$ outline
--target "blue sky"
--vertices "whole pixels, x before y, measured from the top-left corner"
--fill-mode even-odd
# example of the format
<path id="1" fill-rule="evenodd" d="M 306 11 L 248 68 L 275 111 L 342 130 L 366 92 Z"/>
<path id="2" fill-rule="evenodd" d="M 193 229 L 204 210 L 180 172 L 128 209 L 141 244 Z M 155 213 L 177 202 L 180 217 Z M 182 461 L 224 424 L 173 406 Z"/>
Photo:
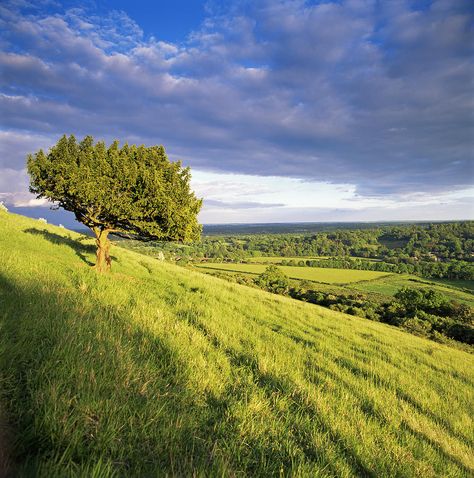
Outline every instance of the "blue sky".
<path id="1" fill-rule="evenodd" d="M 205 200 L 200 219 L 204 223 L 236 222 L 434 220 L 474 218 L 473 198 L 474 104 L 474 19 L 472 3 L 467 0 L 348 0 L 332 1 L 274 0 L 236 1 L 106 1 L 5 0 L 0 6 L 0 199 L 11 206 L 45 208 L 28 193 L 25 154 L 53 145 L 62 134 L 91 135 L 98 139 L 165 145 L 171 160 L 181 159 L 193 169 L 193 187 Z"/>

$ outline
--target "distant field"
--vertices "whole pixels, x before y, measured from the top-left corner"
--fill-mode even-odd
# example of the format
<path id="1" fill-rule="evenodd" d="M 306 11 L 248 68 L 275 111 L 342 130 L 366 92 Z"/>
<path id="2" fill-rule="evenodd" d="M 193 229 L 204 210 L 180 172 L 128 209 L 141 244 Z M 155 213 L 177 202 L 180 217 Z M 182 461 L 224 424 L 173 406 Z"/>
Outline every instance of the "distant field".
<path id="1" fill-rule="evenodd" d="M 320 282 L 332 284 L 346 284 L 376 279 L 388 275 L 384 272 L 325 268 L 288 266 L 281 266 L 280 269 L 290 278 Z M 208 269 L 255 274 L 260 274 L 265 271 L 266 266 L 258 264 L 242 264 L 220 263 L 201 263 L 196 267 Z"/>
<path id="2" fill-rule="evenodd" d="M 454 287 L 467 289 L 474 293 L 474 281 L 464 280 L 460 280 L 440 279 L 429 279 L 430 282 L 436 283 L 442 285 Z"/>
<path id="3" fill-rule="evenodd" d="M 289 261 L 291 260 L 296 261 L 300 261 L 326 259 L 329 257 L 327 256 L 288 256 L 290 257 L 282 256 L 256 256 L 258 257 L 253 257 L 246 259 L 249 262 L 261 262 L 279 264 L 284 260 Z"/>
<path id="4" fill-rule="evenodd" d="M 429 280 L 406 274 L 389 274 L 382 272 L 321 268 L 290 266 L 278 266 L 290 278 L 317 282 L 334 285 L 339 284 L 343 285 L 337 291 L 333 291 L 330 286 L 319 286 L 319 290 L 335 294 L 364 292 L 374 294 L 378 301 L 396 294 L 402 287 L 437 290 L 453 300 L 474 306 L 474 295 L 461 289 L 468 289 L 473 290 L 473 281 L 437 280 Z M 260 264 L 201 263 L 197 267 L 214 271 L 233 273 L 244 273 L 254 275 L 260 274 L 267 266 Z"/>
<path id="5" fill-rule="evenodd" d="M 397 291 L 403 287 L 408 287 L 422 289 L 434 289 L 448 296 L 450 299 L 474 305 L 474 295 L 454 287 L 469 288 L 469 281 L 447 281 L 444 283 L 440 280 L 434 281 L 426 279 L 422 279 L 415 276 L 403 274 L 391 274 L 390 276 L 386 276 L 373 281 L 360 283 L 351 285 L 351 289 L 356 289 L 365 292 L 370 292 L 393 296 Z"/>
<path id="6" fill-rule="evenodd" d="M 267 263 L 280 264 L 284 260 L 288 261 L 292 260 L 296 262 L 300 261 L 330 259 L 334 257 L 328 256 L 257 256 L 246 259 L 249 262 L 255 263 L 263 262 Z M 353 257 L 349 257 L 346 259 L 362 259 L 369 262 L 379 262 L 379 259 L 361 258 Z M 336 258 L 341 260 L 341 257 Z"/>
<path id="7" fill-rule="evenodd" d="M 474 399 L 474 355 L 409 334 L 396 328 L 216 278 L 114 246 L 111 274 L 99 275 L 88 266 L 95 258 L 94 241 L 70 231 L 0 211 L 0 452 L 10 451 L 13 470 L 4 474 L 0 463 L 0 476 L 49 478 L 198 477 L 405 478 L 474 477 L 474 424 L 472 410 Z M 326 284 L 317 284 L 321 290 L 332 287 Z"/>

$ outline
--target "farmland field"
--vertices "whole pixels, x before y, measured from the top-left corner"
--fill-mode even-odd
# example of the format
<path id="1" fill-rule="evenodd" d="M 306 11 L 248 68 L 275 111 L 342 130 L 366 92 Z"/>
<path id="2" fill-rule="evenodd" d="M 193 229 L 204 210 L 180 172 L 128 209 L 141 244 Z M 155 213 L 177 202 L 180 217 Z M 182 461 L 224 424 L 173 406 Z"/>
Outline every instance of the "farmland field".
<path id="1" fill-rule="evenodd" d="M 447 296 L 451 300 L 474 306 L 474 295 L 466 291 L 473 289 L 472 281 L 436 280 L 422 279 L 416 276 L 407 274 L 391 274 L 380 272 L 356 270 L 287 266 L 278 266 L 290 278 L 300 280 L 308 280 L 321 283 L 318 287 L 318 291 L 334 294 L 354 293 L 361 292 L 370 294 L 371 298 L 377 302 L 385 301 L 404 287 L 423 289 L 433 289 Z M 242 274 L 257 275 L 264 271 L 267 266 L 260 264 L 207 263 L 197 265 L 208 272 L 217 271 L 232 274 Z M 338 290 L 334 289 L 335 285 L 339 285 Z"/>
<path id="2" fill-rule="evenodd" d="M 430 282 L 441 285 L 442 286 L 447 286 L 464 289 L 468 290 L 474 293 L 474 281 L 470 280 L 461 280 L 439 279 L 429 279 Z"/>
<path id="3" fill-rule="evenodd" d="M 249 262 L 254 263 L 268 263 L 279 264 L 283 261 L 290 261 L 292 260 L 296 262 L 310 260 L 317 260 L 332 259 L 335 257 L 329 256 L 258 256 L 245 259 Z M 367 262 L 380 262 L 379 259 L 366 258 L 354 257 L 348 257 L 347 260 L 352 260 L 361 259 Z"/>
<path id="4" fill-rule="evenodd" d="M 390 276 L 382 277 L 376 280 L 352 285 L 351 288 L 359 290 L 363 292 L 372 292 L 392 296 L 403 287 L 409 287 L 421 289 L 433 289 L 444 294 L 452 300 L 467 303 L 473 305 L 474 301 L 474 296 L 454 286 L 457 281 L 447 281 L 444 283 L 440 280 L 434 281 L 421 279 L 412 275 L 402 274 L 391 274 Z M 459 281 L 462 288 L 466 288 L 468 281 Z"/>
<path id="5" fill-rule="evenodd" d="M 296 262 L 300 261 L 325 259 L 329 257 L 327 256 L 286 256 L 258 256 L 254 257 L 251 257 L 245 260 L 252 263 L 267 263 L 280 264 L 284 260 L 288 261 L 292 260 Z"/>
<path id="6" fill-rule="evenodd" d="M 279 268 L 289 277 L 295 279 L 307 280 L 332 284 L 345 284 L 376 279 L 382 277 L 390 275 L 384 272 L 369 271 L 310 267 L 282 266 Z M 265 271 L 266 265 L 254 264 L 214 263 L 200 263 L 196 267 L 207 269 L 246 273 L 251 274 L 260 274 Z"/>

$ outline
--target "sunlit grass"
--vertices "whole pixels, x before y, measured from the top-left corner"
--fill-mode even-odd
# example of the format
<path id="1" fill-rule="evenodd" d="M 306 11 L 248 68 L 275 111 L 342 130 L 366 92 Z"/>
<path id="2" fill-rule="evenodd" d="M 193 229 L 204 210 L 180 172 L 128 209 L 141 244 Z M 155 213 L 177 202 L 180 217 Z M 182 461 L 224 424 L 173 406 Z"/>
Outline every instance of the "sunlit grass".
<path id="1" fill-rule="evenodd" d="M 388 274 L 384 272 L 363 271 L 342 269 L 332 269 L 291 266 L 282 266 L 277 266 L 293 279 L 300 280 L 306 279 L 318 283 L 314 286 L 318 291 L 339 294 L 356 294 L 360 292 L 371 293 L 373 297 L 377 296 L 377 300 L 386 300 L 396 294 L 401 288 L 406 287 L 422 289 L 433 289 L 445 295 L 451 300 L 468 304 L 474 307 L 474 297 L 472 293 L 473 281 L 464 281 L 424 279 L 413 275 L 405 274 Z M 266 266 L 259 264 L 208 263 L 200 263 L 196 265 L 204 272 L 220 272 L 230 274 L 244 274 L 254 277 L 265 270 Z M 376 276 L 368 276 L 359 272 L 374 274 Z M 279 264 L 276 260 L 272 259 L 271 263 Z M 339 284 L 339 290 L 332 288 Z M 286 259 L 282 256 L 281 260 Z"/>
<path id="2" fill-rule="evenodd" d="M 471 281 L 448 281 L 424 279 L 412 275 L 404 274 L 392 274 L 392 275 L 367 282 L 362 282 L 352 285 L 353 288 L 364 292 L 373 292 L 392 296 L 403 287 L 409 287 L 421 289 L 433 289 L 447 296 L 452 300 L 464 302 L 474 306 L 474 298 L 472 294 L 461 289 L 468 289 L 469 284 L 472 287 Z"/>
<path id="3" fill-rule="evenodd" d="M 308 267 L 288 266 L 278 266 L 288 277 L 295 279 L 307 280 L 332 284 L 346 284 L 366 280 L 370 280 L 389 275 L 385 272 L 328 268 Z M 198 268 L 247 273 L 256 275 L 264 272 L 267 266 L 263 264 L 249 264 L 227 263 L 197 263 Z"/>
<path id="4" fill-rule="evenodd" d="M 276 476 L 341 477 L 359 476 L 468 477 L 474 472 L 472 404 L 474 400 L 474 356 L 406 333 L 394 328 L 223 281 L 114 247 L 115 261 L 111 275 L 99 276 L 86 264 L 94 258 L 92 242 L 73 233 L 17 216 L 0 213 L 0 403 L 9 426 L 17 475 L 28 476 Z"/>

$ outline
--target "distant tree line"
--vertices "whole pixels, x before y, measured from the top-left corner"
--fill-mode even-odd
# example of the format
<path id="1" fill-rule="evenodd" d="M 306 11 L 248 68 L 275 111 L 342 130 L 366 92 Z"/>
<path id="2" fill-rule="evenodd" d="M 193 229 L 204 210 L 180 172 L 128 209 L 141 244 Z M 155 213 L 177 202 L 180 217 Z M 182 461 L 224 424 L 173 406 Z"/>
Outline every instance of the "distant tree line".
<path id="1" fill-rule="evenodd" d="M 452 223 L 377 227 L 372 229 L 340 230 L 310 234 L 278 234 L 235 236 L 214 236 L 205 238 L 201 247 L 207 253 L 206 257 L 237 258 L 242 255 L 250 257 L 255 255 L 276 256 L 307 256 L 356 257 L 381 259 L 402 258 L 431 262 L 455 260 L 472 261 L 474 250 L 474 221 Z"/>
<path id="2" fill-rule="evenodd" d="M 204 236 L 201 242 L 185 245 L 177 243 L 154 242 L 141 246 L 141 252 L 153 255 L 158 250 L 162 251 L 169 257 L 182 262 L 207 259 L 214 261 L 243 262 L 258 256 L 302 257 L 301 261 L 287 262 L 288 265 L 373 270 L 377 271 L 414 274 L 428 278 L 441 278 L 467 280 L 474 280 L 474 221 L 413 225 L 382 226 L 363 229 L 345 229 L 306 234 L 264 234 L 221 236 Z M 315 259 L 309 260 L 303 257 L 328 257 L 330 259 Z M 131 242 L 129 247 L 139 247 Z"/>

